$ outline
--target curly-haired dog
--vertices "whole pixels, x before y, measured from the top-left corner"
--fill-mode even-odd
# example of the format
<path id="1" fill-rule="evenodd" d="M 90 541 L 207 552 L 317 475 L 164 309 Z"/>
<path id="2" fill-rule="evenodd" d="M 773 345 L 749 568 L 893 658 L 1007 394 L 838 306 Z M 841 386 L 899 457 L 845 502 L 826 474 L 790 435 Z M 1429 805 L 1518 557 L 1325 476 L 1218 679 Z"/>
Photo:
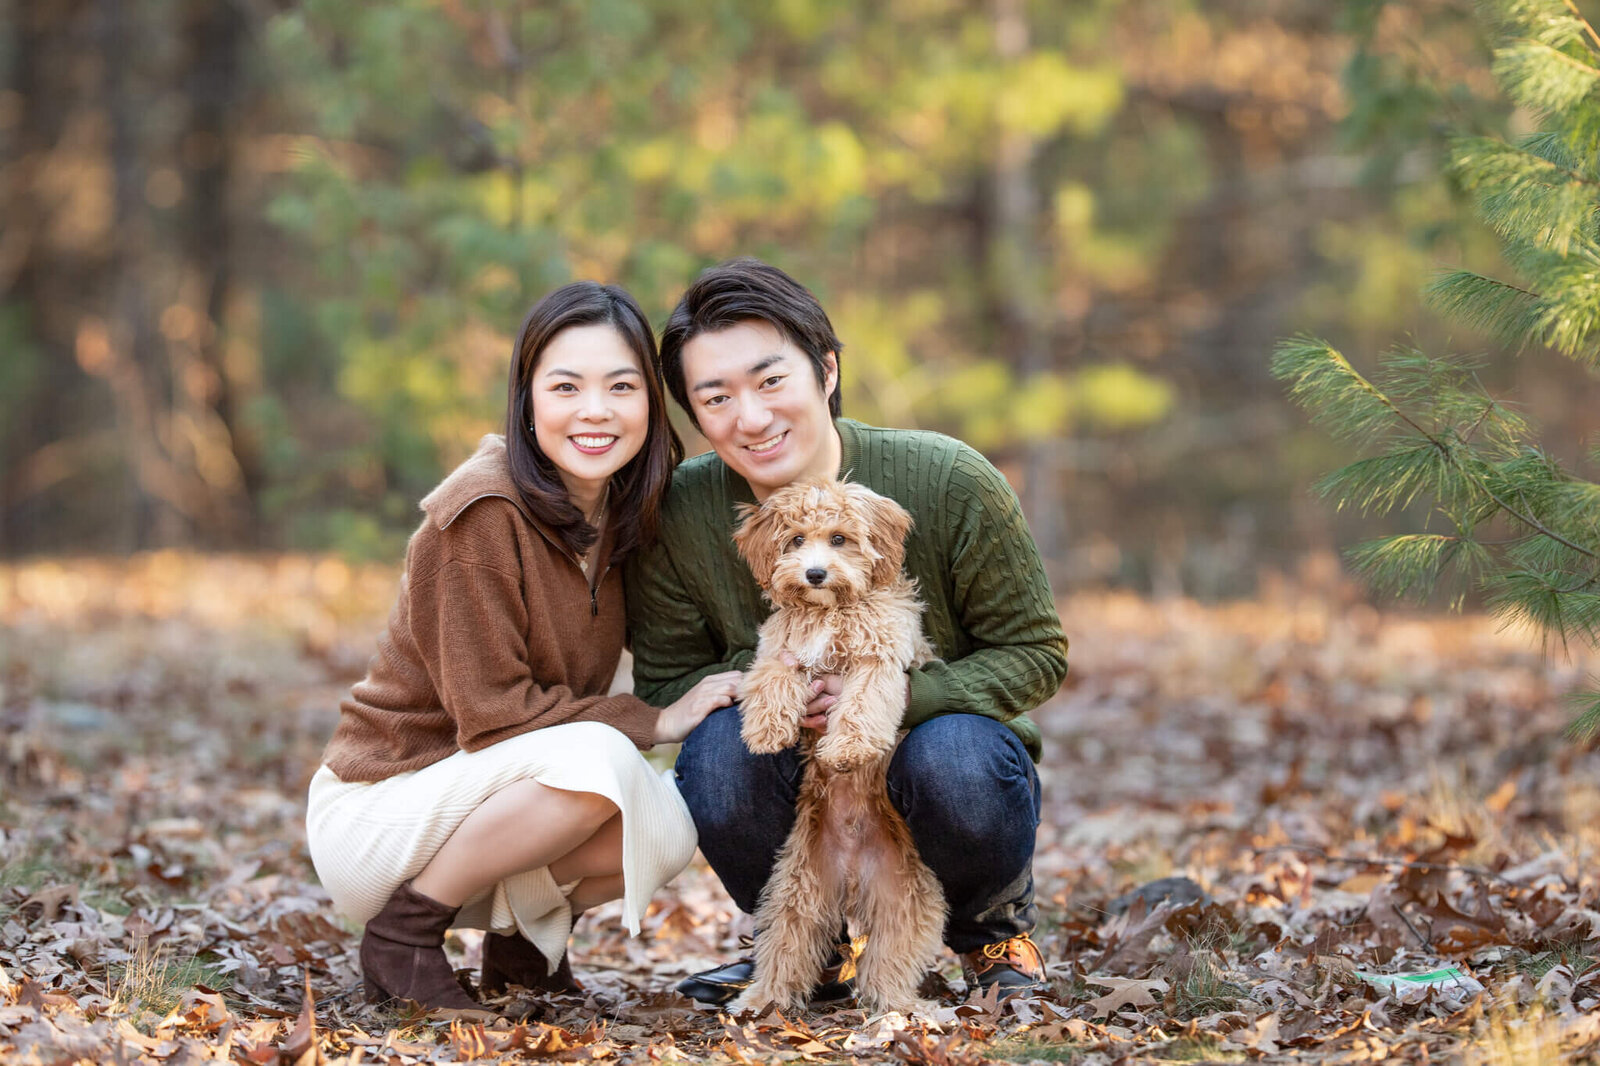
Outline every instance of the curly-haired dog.
<path id="1" fill-rule="evenodd" d="M 758 508 L 746 505 L 734 540 L 775 610 L 761 627 L 755 660 L 741 682 L 742 740 L 755 753 L 773 753 L 800 743 L 806 759 L 794 824 L 758 906 L 754 981 L 734 1006 L 740 1010 L 771 1005 L 803 1009 L 846 918 L 869 937 L 857 965 L 858 996 L 871 1010 L 910 1009 L 922 977 L 940 950 L 947 909 L 940 884 L 919 857 L 904 819 L 889 801 L 885 778 L 907 702 L 906 669 L 934 658 L 922 630 L 915 583 L 901 572 L 911 517 L 899 504 L 860 485 L 814 477 L 779 489 Z M 841 674 L 842 689 L 820 740 L 799 726 L 814 675 Z"/>

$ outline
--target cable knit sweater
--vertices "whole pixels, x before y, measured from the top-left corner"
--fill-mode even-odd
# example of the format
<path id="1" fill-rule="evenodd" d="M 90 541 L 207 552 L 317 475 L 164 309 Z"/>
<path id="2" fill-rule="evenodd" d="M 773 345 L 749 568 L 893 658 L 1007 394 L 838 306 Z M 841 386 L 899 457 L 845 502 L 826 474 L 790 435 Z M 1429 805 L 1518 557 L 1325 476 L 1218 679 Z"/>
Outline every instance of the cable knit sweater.
<path id="1" fill-rule="evenodd" d="M 658 711 L 632 695 L 606 696 L 624 644 L 625 622 L 621 571 L 608 566 L 610 539 L 604 535 L 594 551 L 596 583 L 592 588 L 574 556 L 525 509 L 510 477 L 504 438 L 490 434 L 471 457 L 421 501 L 425 519 L 409 542 L 399 595 L 366 676 L 341 704 L 341 716 L 323 761 L 342 781 L 376 781 L 430 765 L 460 750 L 477 751 L 514 736 L 565 722 L 598 721 L 615 727 L 642 749 L 652 746 Z"/>
<path id="2" fill-rule="evenodd" d="M 1067 645 L 1039 554 L 1014 493 L 999 472 L 978 452 L 955 439 L 929 432 L 883 429 L 840 418 L 836 422 L 842 445 L 841 475 L 896 500 L 912 514 L 915 525 L 907 541 L 906 572 L 919 582 L 926 634 L 941 660 L 910 671 L 910 700 L 903 722 L 908 728 L 943 713 L 977 713 L 1006 722 L 1037 760 L 1041 748 L 1038 727 L 1024 714 L 1054 694 L 1065 678 Z M 629 560 L 627 585 L 636 693 L 653 702 L 671 702 L 709 672 L 749 667 L 757 642 L 757 629 L 772 610 L 731 542 L 736 502 L 755 502 L 749 485 L 711 452 L 683 463 L 675 473 L 655 547 Z"/>

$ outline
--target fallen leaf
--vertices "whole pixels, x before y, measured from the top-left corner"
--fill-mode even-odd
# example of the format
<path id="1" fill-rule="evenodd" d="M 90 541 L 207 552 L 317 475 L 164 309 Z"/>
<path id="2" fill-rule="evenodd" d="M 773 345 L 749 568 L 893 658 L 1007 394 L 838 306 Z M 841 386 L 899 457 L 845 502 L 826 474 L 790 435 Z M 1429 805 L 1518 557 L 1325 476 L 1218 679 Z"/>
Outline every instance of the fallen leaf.
<path id="1" fill-rule="evenodd" d="M 301 1010 L 291 1031 L 280 1048 L 280 1060 L 302 1066 L 309 1054 L 313 1063 L 323 1062 L 318 1043 L 314 1003 L 309 972 L 305 974 L 304 993 Z"/>
<path id="2" fill-rule="evenodd" d="M 1169 988 L 1167 982 L 1160 979 L 1146 980 L 1090 975 L 1085 978 L 1086 983 L 1111 988 L 1111 992 L 1088 1002 L 1091 1018 L 1107 1017 L 1125 1008 L 1140 1008 L 1156 1005 Z"/>
<path id="3" fill-rule="evenodd" d="M 1515 779 L 1508 777 L 1484 801 L 1485 807 L 1494 814 L 1503 814 L 1517 794 L 1517 787 Z"/>

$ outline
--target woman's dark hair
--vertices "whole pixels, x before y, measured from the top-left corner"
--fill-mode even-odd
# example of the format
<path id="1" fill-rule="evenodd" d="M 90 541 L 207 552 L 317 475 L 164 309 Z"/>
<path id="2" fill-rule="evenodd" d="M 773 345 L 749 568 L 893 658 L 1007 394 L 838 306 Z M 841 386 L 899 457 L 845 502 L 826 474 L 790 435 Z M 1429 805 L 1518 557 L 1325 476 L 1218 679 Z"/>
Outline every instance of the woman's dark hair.
<path id="1" fill-rule="evenodd" d="M 683 295 L 663 329 L 661 339 L 661 372 L 673 396 L 698 428 L 698 417 L 689 400 L 682 362 L 683 347 L 699 333 L 719 330 L 753 319 L 769 322 L 809 357 L 820 388 L 826 380 L 825 355 L 833 353 L 837 364 L 842 346 L 818 299 L 790 275 L 753 257 L 739 257 L 705 270 Z M 841 416 L 840 387 L 836 386 L 829 400 L 830 415 Z"/>
<path id="2" fill-rule="evenodd" d="M 637 358 L 643 374 L 649 405 L 648 427 L 644 447 L 612 477 L 607 508 L 615 531 L 611 553 L 615 559 L 654 541 L 661 501 L 673 469 L 683 456 L 682 443 L 669 422 L 657 364 L 654 335 L 641 309 L 629 294 L 619 287 L 584 281 L 562 286 L 536 303 L 523 322 L 514 347 L 509 377 L 506 437 L 511 477 L 530 512 L 555 532 L 572 552 L 581 554 L 592 545 L 598 533 L 572 501 L 556 467 L 540 447 L 531 426 L 531 380 L 545 350 L 558 333 L 571 327 L 606 323 L 616 329 Z"/>

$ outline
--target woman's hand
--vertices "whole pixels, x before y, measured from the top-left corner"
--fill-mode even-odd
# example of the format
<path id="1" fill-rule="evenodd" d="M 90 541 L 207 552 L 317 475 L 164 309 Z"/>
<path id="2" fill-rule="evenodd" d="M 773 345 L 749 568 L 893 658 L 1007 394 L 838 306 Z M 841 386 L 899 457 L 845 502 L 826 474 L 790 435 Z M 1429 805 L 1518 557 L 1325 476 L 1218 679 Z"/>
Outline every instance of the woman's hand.
<path id="1" fill-rule="evenodd" d="M 681 698 L 659 712 L 655 729 L 655 743 L 681 743 L 711 711 L 731 705 L 736 698 L 739 681 L 742 676 L 740 671 L 728 671 L 706 676 L 699 681 Z"/>

